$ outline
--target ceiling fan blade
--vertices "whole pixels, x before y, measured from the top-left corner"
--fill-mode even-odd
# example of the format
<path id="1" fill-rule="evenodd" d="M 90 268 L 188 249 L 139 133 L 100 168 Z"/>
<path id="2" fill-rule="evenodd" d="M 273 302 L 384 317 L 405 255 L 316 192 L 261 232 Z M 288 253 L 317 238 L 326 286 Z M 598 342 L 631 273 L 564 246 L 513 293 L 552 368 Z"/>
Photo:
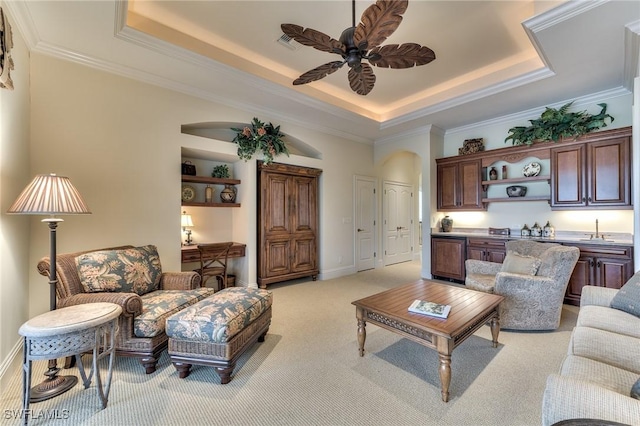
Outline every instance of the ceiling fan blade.
<path id="1" fill-rule="evenodd" d="M 310 28 L 305 29 L 301 26 L 293 24 L 282 24 L 281 29 L 285 34 L 301 44 L 312 47 L 321 51 L 339 54 L 344 51 L 344 45 L 340 42 L 321 32 Z"/>
<path id="2" fill-rule="evenodd" d="M 345 61 L 332 61 L 334 62 L 327 63 L 306 72 L 299 77 L 293 81 L 293 85 L 300 85 L 305 84 L 322 79 L 328 75 L 333 73 L 339 69 L 344 65 Z"/>
<path id="3" fill-rule="evenodd" d="M 354 41 L 356 46 L 367 40 L 369 48 L 381 45 L 398 27 L 403 19 L 401 15 L 405 12 L 408 6 L 408 0 L 378 0 L 375 4 L 368 7 L 362 15 L 361 21 L 357 26 L 354 36 Z"/>
<path id="4" fill-rule="evenodd" d="M 373 89 L 376 79 L 372 68 L 368 64 L 362 63 L 358 69 L 360 70 L 358 72 L 355 67 L 349 69 L 348 77 L 351 89 L 357 93 L 361 95 L 366 95 Z"/>
<path id="5" fill-rule="evenodd" d="M 427 47 L 414 43 L 406 43 L 401 45 L 393 44 L 374 48 L 369 52 L 369 56 L 375 56 L 368 61 L 374 66 L 386 68 L 407 68 L 427 64 L 436 59 L 434 51 Z"/>

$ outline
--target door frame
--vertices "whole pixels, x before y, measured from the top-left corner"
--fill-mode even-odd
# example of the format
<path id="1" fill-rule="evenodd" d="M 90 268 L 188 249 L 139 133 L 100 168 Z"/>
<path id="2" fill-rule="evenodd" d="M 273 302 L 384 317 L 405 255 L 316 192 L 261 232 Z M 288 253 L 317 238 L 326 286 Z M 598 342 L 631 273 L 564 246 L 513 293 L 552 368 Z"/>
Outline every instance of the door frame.
<path id="1" fill-rule="evenodd" d="M 415 238 L 414 226 L 415 222 L 414 218 L 415 200 L 413 196 L 415 189 L 411 183 L 388 180 L 384 180 L 382 183 L 381 200 L 382 198 L 381 221 L 380 231 L 381 237 L 380 258 L 384 266 L 387 266 L 386 246 L 385 224 L 386 217 L 385 216 L 385 210 L 386 196 L 385 191 L 388 185 L 394 185 L 406 187 L 411 191 L 411 205 L 409 209 L 409 241 L 411 249 L 410 257 L 407 261 L 413 260 L 415 245 L 414 246 Z"/>

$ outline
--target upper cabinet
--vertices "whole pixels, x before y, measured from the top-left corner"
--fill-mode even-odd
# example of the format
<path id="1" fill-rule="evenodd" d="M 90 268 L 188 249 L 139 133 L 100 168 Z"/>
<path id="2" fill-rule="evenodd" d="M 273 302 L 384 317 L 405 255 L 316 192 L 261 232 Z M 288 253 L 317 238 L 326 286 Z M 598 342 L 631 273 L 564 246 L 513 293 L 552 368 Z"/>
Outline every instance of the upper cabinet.
<path id="1" fill-rule="evenodd" d="M 592 133 L 574 142 L 567 142 L 551 148 L 551 209 L 591 208 L 596 209 L 631 209 L 631 128 L 625 128 L 604 132 Z"/>
<path id="2" fill-rule="evenodd" d="M 437 172 L 437 209 L 449 211 L 458 210 L 486 210 L 485 206 L 482 202 L 481 173 L 482 169 L 481 160 L 477 159 L 465 160 L 438 159 Z"/>
<path id="3" fill-rule="evenodd" d="M 437 210 L 442 211 L 474 211 L 487 209 L 487 204 L 493 202 L 548 201 L 553 210 L 568 210 L 576 208 L 609 209 L 631 209 L 631 126 L 625 128 L 596 132 L 581 137 L 576 140 L 563 140 L 557 143 L 545 142 L 478 152 L 473 154 L 437 159 Z M 531 157 L 550 162 L 550 173 L 532 177 L 509 174 L 509 179 L 486 180 L 483 171 L 498 162 L 517 163 Z M 487 194 L 490 187 L 498 188 L 499 195 L 508 185 L 518 184 L 536 185 L 541 195 L 529 195 L 512 198 Z"/>

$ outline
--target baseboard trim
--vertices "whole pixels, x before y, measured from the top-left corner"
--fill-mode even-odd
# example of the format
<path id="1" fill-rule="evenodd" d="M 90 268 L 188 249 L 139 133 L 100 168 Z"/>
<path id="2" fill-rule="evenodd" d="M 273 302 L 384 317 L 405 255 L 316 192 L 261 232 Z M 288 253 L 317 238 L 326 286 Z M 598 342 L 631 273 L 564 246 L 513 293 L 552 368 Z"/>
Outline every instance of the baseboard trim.
<path id="1" fill-rule="evenodd" d="M 23 343 L 23 340 L 20 338 L 15 344 L 12 349 L 9 353 L 7 357 L 0 363 L 0 394 L 4 394 L 12 375 L 17 369 L 21 369 L 21 359 Z"/>
<path id="2" fill-rule="evenodd" d="M 343 276 L 354 274 L 357 272 L 355 265 L 351 265 L 345 267 L 328 270 L 323 270 L 318 276 L 318 280 L 325 280 L 342 277 Z"/>

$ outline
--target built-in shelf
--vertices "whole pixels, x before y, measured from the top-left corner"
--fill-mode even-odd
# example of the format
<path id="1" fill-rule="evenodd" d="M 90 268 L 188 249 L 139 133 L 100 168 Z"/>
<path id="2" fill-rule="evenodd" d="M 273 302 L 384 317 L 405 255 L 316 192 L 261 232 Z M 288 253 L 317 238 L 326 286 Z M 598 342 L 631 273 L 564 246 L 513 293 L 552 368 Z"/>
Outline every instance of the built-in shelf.
<path id="1" fill-rule="evenodd" d="M 484 186 L 486 185 L 503 184 L 524 183 L 528 182 L 549 181 L 551 176 L 534 176 L 532 177 L 524 177 L 504 179 L 492 180 L 483 181 L 480 183 Z"/>
<path id="2" fill-rule="evenodd" d="M 215 184 L 232 185 L 241 184 L 241 181 L 236 179 L 218 178 L 208 177 L 202 176 L 182 175 L 182 182 L 196 183 Z"/>
<path id="3" fill-rule="evenodd" d="M 536 196 L 514 197 L 492 198 L 483 198 L 482 201 L 483 203 L 500 202 L 527 201 L 550 201 L 550 196 L 546 195 L 541 196 Z"/>
<path id="4" fill-rule="evenodd" d="M 182 175 L 181 180 L 184 183 L 194 183 L 214 185 L 236 185 L 241 184 L 241 181 L 236 179 L 220 178 L 208 177 L 204 176 Z M 203 202 L 188 202 L 182 201 L 180 206 L 205 207 L 241 207 L 241 203 Z"/>
<path id="5" fill-rule="evenodd" d="M 239 203 L 221 203 L 217 202 L 213 203 L 199 202 L 182 202 L 181 204 L 182 206 L 203 207 L 239 207 L 242 205 Z"/>

